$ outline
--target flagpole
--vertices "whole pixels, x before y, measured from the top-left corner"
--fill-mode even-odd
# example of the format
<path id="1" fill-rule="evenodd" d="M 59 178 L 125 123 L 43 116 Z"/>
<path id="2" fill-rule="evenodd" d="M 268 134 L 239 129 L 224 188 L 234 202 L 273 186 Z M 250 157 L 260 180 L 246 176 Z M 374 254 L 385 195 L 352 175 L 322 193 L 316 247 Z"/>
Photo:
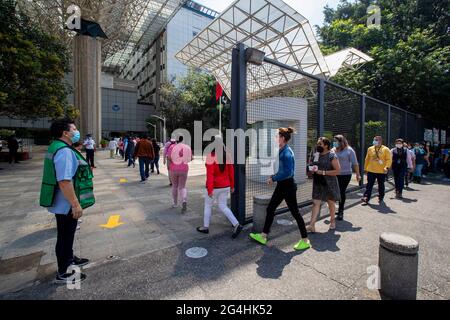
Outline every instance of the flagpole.
<path id="1" fill-rule="evenodd" d="M 221 117 L 222 113 L 222 107 L 221 100 L 223 99 L 219 98 L 219 133 L 221 137 L 222 135 L 222 121 Z"/>

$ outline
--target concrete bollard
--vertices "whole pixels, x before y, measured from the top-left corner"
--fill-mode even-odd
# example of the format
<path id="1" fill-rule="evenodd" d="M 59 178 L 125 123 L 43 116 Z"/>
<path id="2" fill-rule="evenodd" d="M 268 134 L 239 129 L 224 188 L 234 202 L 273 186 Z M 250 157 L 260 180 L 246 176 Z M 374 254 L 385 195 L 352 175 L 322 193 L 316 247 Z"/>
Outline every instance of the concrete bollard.
<path id="1" fill-rule="evenodd" d="M 383 233 L 380 237 L 379 257 L 380 279 L 380 290 L 382 294 L 391 299 L 406 300 L 412 300 L 416 299 L 417 292 L 418 270 L 418 253 L 419 245 L 417 241 L 412 238 L 398 234 L 392 233 Z"/>
<path id="2" fill-rule="evenodd" d="M 271 198 L 271 196 L 265 195 L 257 195 L 253 197 L 253 225 L 252 232 L 257 233 L 259 233 L 263 231 L 266 215 L 266 210 Z"/>

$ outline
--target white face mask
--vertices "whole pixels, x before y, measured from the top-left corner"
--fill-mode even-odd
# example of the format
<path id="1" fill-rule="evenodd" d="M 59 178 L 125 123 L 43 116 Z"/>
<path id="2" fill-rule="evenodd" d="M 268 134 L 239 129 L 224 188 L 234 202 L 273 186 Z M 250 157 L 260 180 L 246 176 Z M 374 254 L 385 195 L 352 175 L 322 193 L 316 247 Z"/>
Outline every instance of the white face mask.
<path id="1" fill-rule="evenodd" d="M 397 149 L 398 148 L 402 148 L 404 146 L 401 144 L 396 144 Z"/>

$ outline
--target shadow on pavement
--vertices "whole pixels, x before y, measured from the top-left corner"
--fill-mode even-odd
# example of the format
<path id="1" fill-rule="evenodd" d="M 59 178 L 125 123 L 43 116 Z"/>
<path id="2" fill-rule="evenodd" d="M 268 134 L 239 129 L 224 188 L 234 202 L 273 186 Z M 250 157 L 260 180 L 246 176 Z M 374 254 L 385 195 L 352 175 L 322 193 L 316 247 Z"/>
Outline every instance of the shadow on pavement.
<path id="1" fill-rule="evenodd" d="M 262 250 L 264 254 L 256 263 L 258 265 L 257 269 L 257 273 L 261 278 L 277 279 L 281 276 L 283 271 L 286 266 L 290 264 L 292 258 L 301 254 L 306 251 L 292 251 L 287 253 L 281 250 L 274 246 L 270 247 L 263 247 Z"/>

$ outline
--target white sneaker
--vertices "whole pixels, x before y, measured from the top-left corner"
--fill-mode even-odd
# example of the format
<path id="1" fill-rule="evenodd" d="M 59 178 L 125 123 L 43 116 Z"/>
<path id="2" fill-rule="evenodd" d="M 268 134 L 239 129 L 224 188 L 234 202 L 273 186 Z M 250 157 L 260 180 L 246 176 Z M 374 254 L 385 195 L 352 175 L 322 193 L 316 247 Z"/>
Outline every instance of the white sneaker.
<path id="1" fill-rule="evenodd" d="M 178 208 L 178 204 L 174 204 L 173 203 L 172 208 Z"/>

